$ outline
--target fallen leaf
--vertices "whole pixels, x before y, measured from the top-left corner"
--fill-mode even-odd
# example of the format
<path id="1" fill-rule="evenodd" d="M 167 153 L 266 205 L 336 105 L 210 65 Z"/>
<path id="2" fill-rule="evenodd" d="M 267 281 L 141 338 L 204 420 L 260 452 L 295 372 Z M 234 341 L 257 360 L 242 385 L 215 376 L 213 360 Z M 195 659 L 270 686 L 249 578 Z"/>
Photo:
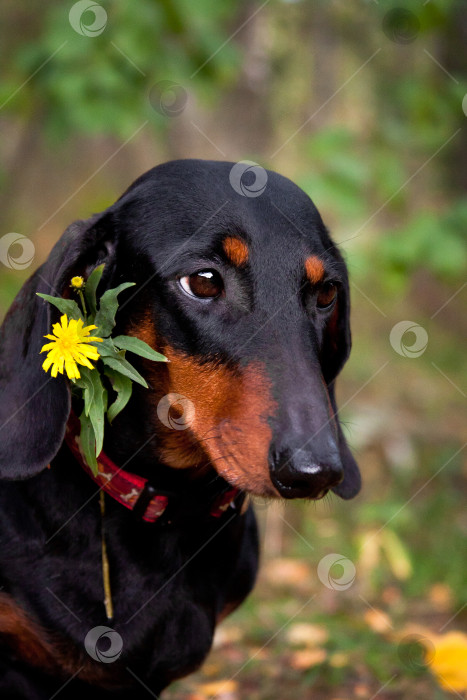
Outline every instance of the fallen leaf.
<path id="1" fill-rule="evenodd" d="M 286 633 L 286 638 L 289 644 L 296 646 L 318 646 L 323 644 L 329 639 L 329 634 L 325 627 L 318 625 L 302 623 L 291 624 Z"/>
<path id="2" fill-rule="evenodd" d="M 228 625 L 222 626 L 222 625 L 216 629 L 213 642 L 213 648 L 218 648 L 228 644 L 236 643 L 240 642 L 243 637 L 243 633 L 240 627 Z"/>
<path id="3" fill-rule="evenodd" d="M 381 634 L 390 631 L 393 627 L 393 626 L 389 617 L 385 612 L 379 609 L 368 609 L 364 615 L 364 619 L 368 626 L 374 631 Z"/>
<path id="4" fill-rule="evenodd" d="M 325 650 L 317 648 L 318 649 L 307 649 L 296 651 L 291 655 L 290 664 L 295 670 L 306 670 L 322 663 L 326 660 L 327 654 Z"/>
<path id="5" fill-rule="evenodd" d="M 238 685 L 236 681 L 229 679 L 200 684 L 197 689 L 205 698 L 214 698 L 217 700 L 237 700 L 238 696 L 237 693 Z"/>
<path id="6" fill-rule="evenodd" d="M 290 558 L 281 558 L 268 561 L 263 569 L 263 574 L 271 585 L 276 586 L 301 586 L 305 584 L 309 586 L 310 582 L 313 578 L 309 567 L 302 561 Z"/>
<path id="7" fill-rule="evenodd" d="M 329 659 L 329 663 L 332 667 L 337 668 L 342 668 L 350 664 L 350 660 L 348 655 L 344 652 L 337 652 L 332 654 Z"/>
<path id="8" fill-rule="evenodd" d="M 451 607 L 452 603 L 452 592 L 449 586 L 443 583 L 438 583 L 430 587 L 429 593 L 429 599 L 432 604 L 440 611 L 447 611 Z"/>
<path id="9" fill-rule="evenodd" d="M 268 650 L 263 647 L 261 647 L 253 646 L 249 648 L 249 656 L 250 658 L 254 658 L 256 660 L 266 660 L 270 658 Z"/>

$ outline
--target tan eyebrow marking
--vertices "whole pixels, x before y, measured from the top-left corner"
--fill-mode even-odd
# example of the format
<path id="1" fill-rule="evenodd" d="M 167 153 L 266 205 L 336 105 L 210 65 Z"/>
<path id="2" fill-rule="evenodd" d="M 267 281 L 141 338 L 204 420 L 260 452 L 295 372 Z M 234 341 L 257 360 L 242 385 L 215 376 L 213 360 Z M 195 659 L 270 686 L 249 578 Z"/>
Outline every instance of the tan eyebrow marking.
<path id="1" fill-rule="evenodd" d="M 239 238 L 231 236 L 227 236 L 223 242 L 223 246 L 225 253 L 229 259 L 235 266 L 242 267 L 247 263 L 249 256 L 249 252 L 247 244 Z"/>
<path id="2" fill-rule="evenodd" d="M 317 284 L 323 279 L 325 270 L 322 261 L 316 256 L 309 256 L 305 261 L 305 265 L 306 275 L 309 281 L 313 284 Z"/>

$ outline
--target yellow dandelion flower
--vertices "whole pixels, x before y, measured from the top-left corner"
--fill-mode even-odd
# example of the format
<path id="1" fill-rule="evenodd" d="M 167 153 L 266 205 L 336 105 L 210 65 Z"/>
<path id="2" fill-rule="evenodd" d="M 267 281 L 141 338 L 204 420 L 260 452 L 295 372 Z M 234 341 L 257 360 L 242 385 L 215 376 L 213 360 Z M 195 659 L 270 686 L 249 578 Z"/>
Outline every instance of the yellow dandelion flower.
<path id="1" fill-rule="evenodd" d="M 83 277 L 79 276 L 75 276 L 71 279 L 71 283 L 70 285 L 73 289 L 80 290 L 84 287 L 84 281 Z"/>
<path id="2" fill-rule="evenodd" d="M 467 691 L 467 634 L 457 631 L 451 631 L 433 639 L 435 647 L 433 657 L 429 660 L 429 664 L 432 671 L 436 676 L 441 687 L 453 691 Z"/>
<path id="3" fill-rule="evenodd" d="M 53 324 L 53 335 L 48 334 L 43 337 L 53 341 L 44 345 L 40 352 L 49 351 L 42 366 L 46 373 L 52 365 L 51 376 L 56 377 L 59 371 L 62 375 L 64 367 L 69 379 L 80 378 L 80 374 L 77 363 L 94 370 L 90 360 L 97 360 L 100 356 L 97 348 L 89 343 L 102 342 L 101 338 L 90 336 L 90 331 L 97 328 L 94 324 L 83 328 L 83 320 L 67 319 L 67 314 L 61 316 L 60 323 Z"/>

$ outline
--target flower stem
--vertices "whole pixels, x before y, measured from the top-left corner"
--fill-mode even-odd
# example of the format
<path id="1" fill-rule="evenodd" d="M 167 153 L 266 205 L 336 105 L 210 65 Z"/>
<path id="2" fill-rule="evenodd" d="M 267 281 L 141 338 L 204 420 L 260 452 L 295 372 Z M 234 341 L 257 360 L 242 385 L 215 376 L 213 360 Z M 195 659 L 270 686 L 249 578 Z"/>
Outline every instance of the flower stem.
<path id="1" fill-rule="evenodd" d="M 81 303 L 84 316 L 88 315 L 87 314 L 86 306 L 83 293 L 81 290 L 77 290 L 80 298 Z"/>
<path id="2" fill-rule="evenodd" d="M 104 525 L 105 509 L 105 494 L 101 489 L 100 494 L 101 528 L 101 548 L 102 568 L 102 572 L 104 592 L 104 604 L 107 618 L 109 621 L 113 619 L 113 607 L 111 590 L 109 565 L 106 544 Z"/>

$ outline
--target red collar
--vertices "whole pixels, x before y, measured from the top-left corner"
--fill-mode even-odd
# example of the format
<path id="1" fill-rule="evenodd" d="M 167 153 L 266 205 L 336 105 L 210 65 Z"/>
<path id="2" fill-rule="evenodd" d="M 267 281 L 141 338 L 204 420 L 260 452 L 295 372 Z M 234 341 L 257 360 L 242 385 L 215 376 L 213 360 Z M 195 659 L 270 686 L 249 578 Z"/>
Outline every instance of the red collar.
<path id="1" fill-rule="evenodd" d="M 77 416 L 72 412 L 67 423 L 65 439 L 68 446 L 76 459 L 85 471 L 106 493 L 147 522 L 155 522 L 162 516 L 169 506 L 170 496 L 166 493 L 156 491 L 145 478 L 119 468 L 103 451 L 97 459 L 98 465 L 98 474 L 95 476 L 85 461 L 80 449 L 79 434 L 80 425 Z M 240 492 L 238 488 L 232 488 L 213 499 L 209 513 L 212 517 L 219 518 L 234 502 Z"/>

